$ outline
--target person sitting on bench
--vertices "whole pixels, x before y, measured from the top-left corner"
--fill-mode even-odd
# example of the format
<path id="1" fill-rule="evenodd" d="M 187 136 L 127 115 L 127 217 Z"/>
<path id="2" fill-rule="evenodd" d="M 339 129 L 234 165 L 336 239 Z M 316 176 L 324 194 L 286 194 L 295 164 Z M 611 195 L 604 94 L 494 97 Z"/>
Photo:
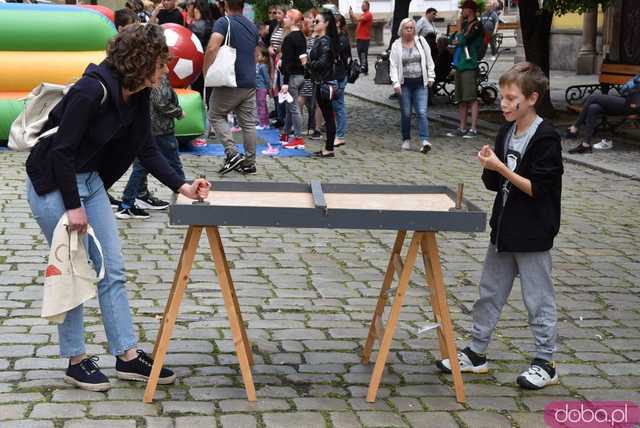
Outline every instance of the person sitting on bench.
<path id="1" fill-rule="evenodd" d="M 602 115 L 612 115 L 623 116 L 640 113 L 640 74 L 639 74 L 623 85 L 619 91 L 622 96 L 595 94 L 589 96 L 585 102 L 576 122 L 569 128 L 565 136 L 566 139 L 577 140 L 579 128 L 583 128 L 583 141 L 575 147 L 569 150 L 569 154 L 576 154 L 591 153 L 593 148 L 591 141 L 595 133 L 597 126 L 600 124 Z M 612 147 L 610 143 L 600 146 L 596 145 L 596 148 L 606 149 Z"/>

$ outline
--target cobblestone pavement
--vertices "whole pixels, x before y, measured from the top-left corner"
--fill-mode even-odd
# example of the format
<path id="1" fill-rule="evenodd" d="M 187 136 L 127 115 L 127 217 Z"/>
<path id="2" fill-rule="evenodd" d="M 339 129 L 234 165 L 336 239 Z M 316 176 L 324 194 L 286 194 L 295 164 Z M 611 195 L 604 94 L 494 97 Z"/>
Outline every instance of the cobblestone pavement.
<path id="1" fill-rule="evenodd" d="M 155 403 L 142 405 L 143 385 L 115 380 L 114 358 L 106 354 L 105 335 L 95 300 L 86 307 L 86 337 L 90 352 L 97 354 L 114 387 L 107 394 L 74 390 L 61 381 L 66 361 L 57 358 L 57 329 L 39 318 L 41 283 L 47 248 L 24 200 L 24 154 L 1 152 L 0 215 L 0 428 L 29 427 L 270 427 L 533 427 L 544 426 L 542 410 L 549 401 L 564 399 L 624 399 L 640 403 L 640 279 L 638 210 L 640 193 L 637 182 L 572 164 L 566 164 L 562 226 L 553 254 L 559 316 L 559 349 L 557 355 L 561 384 L 534 393 L 516 388 L 515 377 L 529 364 L 532 340 L 518 284 L 506 306 L 489 353 L 491 374 L 465 376 L 467 404 L 455 403 L 450 377 L 435 372 L 437 340 L 433 334 L 415 334 L 431 317 L 423 279 L 415 272 L 376 404 L 367 404 L 364 398 L 371 368 L 360 364 L 359 356 L 395 234 L 383 231 L 323 230 L 230 227 L 221 229 L 257 363 L 254 370 L 259 402 L 251 406 L 246 400 L 221 297 L 203 239 L 166 362 L 180 375 L 175 385 L 159 387 Z M 482 188 L 474 155 L 487 138 L 465 142 L 437 137 L 430 155 L 399 151 L 398 112 L 348 97 L 351 130 L 346 147 L 339 149 L 338 159 L 259 158 L 257 181 L 325 181 L 365 183 L 466 184 L 466 196 L 488 211 L 492 195 Z M 148 221 L 119 221 L 129 275 L 127 285 L 142 348 L 151 351 L 179 255 L 185 229 L 167 227 L 167 212 L 154 212 Z M 450 304 L 460 346 L 468 339 L 470 315 L 489 234 L 440 233 L 439 240 Z M 183 161 L 190 176 L 202 172 L 214 178 L 220 158 L 184 156 Z M 431 130 L 439 136 L 443 132 L 436 123 Z"/>

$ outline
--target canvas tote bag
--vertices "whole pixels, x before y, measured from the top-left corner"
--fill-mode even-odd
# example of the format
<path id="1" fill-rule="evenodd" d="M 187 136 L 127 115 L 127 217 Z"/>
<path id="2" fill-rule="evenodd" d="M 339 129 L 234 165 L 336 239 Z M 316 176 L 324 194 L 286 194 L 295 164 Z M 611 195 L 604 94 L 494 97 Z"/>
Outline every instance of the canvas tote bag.
<path id="1" fill-rule="evenodd" d="M 73 84 L 67 85 L 55 84 L 43 82 L 33 89 L 28 96 L 24 99 L 25 103 L 24 109 L 11 125 L 8 141 L 8 147 L 13 150 L 20 151 L 30 151 L 40 140 L 56 133 L 59 127 L 55 127 L 41 134 L 40 132 L 47 121 L 50 111 L 61 101 Z M 107 96 L 107 90 L 102 82 L 98 80 L 102 87 L 103 91 L 103 97 L 101 101 L 101 106 L 105 103 Z"/>
<path id="2" fill-rule="evenodd" d="M 87 234 L 97 247 L 101 259 L 100 270 L 98 274 L 90 263 L 87 250 L 84 244 L 84 234 L 80 234 L 76 231 L 68 231 L 68 218 L 65 212 L 54 230 L 47 268 L 45 274 L 43 297 L 41 316 L 54 323 L 62 323 L 66 316 L 66 312 L 96 296 L 97 283 L 104 278 L 105 273 L 103 252 L 92 228 L 88 226 Z"/>
<path id="3" fill-rule="evenodd" d="M 236 54 L 236 49 L 230 46 L 231 27 L 229 18 L 225 17 L 228 23 L 228 26 L 224 44 L 220 48 L 213 64 L 209 68 L 205 80 L 205 86 L 212 87 L 237 87 L 235 70 Z"/>

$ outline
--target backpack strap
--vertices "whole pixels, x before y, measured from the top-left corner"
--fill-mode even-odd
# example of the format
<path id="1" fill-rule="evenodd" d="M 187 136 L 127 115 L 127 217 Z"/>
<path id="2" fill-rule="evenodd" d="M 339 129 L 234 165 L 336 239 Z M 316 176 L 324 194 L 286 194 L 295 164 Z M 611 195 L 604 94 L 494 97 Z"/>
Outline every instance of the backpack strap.
<path id="1" fill-rule="evenodd" d="M 103 90 L 103 96 L 100 103 L 102 107 L 103 104 L 104 105 L 108 97 L 108 93 L 106 87 L 103 82 L 99 79 L 96 79 L 100 84 Z"/>

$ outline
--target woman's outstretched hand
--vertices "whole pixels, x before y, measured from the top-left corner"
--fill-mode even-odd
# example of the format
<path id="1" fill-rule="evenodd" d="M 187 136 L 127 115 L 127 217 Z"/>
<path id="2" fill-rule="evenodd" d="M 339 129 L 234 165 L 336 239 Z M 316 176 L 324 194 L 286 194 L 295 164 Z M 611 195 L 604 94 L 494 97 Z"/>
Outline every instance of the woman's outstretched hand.
<path id="1" fill-rule="evenodd" d="M 211 187 L 211 183 L 205 179 L 201 178 L 197 178 L 191 183 L 185 183 L 180 187 L 179 192 L 185 196 L 192 199 L 199 199 L 206 200 L 208 196 L 209 191 Z"/>

